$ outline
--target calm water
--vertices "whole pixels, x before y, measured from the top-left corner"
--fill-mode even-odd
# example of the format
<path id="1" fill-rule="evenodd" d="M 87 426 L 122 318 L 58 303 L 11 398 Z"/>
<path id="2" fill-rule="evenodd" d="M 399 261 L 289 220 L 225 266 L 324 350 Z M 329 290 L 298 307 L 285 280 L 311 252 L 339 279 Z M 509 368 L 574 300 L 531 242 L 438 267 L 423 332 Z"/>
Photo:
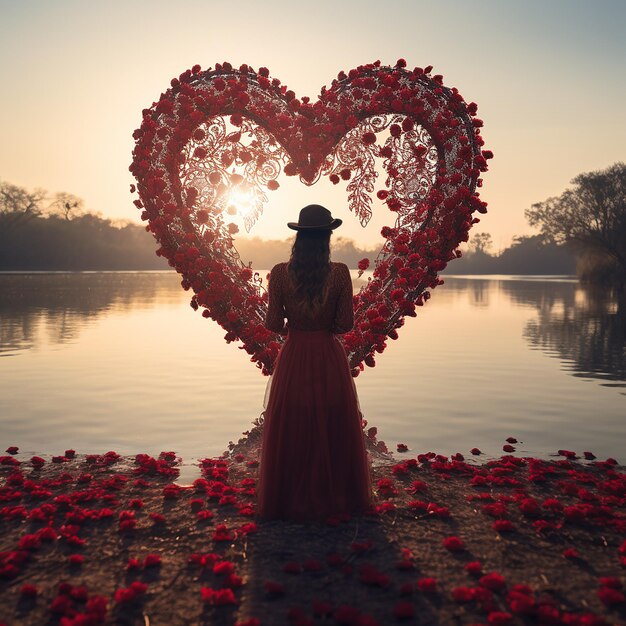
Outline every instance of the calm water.
<path id="1" fill-rule="evenodd" d="M 247 429 L 262 410 L 266 381 L 241 349 L 222 340 L 224 331 L 189 307 L 189 294 L 182 290 L 176 273 L 0 274 L 0 454 L 9 445 L 18 445 L 24 454 L 59 454 L 71 447 L 82 453 L 102 453 L 112 449 L 124 454 L 174 450 L 189 463 L 198 458 L 221 453 Z M 622 462 L 626 435 L 626 306 L 607 291 L 586 289 L 570 279 L 539 279 L 496 276 L 475 278 L 447 277 L 415 319 L 409 318 L 399 337 L 356 381 L 363 414 L 390 447 L 403 441 L 414 453 L 431 450 L 447 454 L 478 446 L 489 455 L 499 455 L 506 436 L 519 438 L 518 453 L 547 457 L 558 449 L 591 450 L 600 457 L 615 456 Z"/>

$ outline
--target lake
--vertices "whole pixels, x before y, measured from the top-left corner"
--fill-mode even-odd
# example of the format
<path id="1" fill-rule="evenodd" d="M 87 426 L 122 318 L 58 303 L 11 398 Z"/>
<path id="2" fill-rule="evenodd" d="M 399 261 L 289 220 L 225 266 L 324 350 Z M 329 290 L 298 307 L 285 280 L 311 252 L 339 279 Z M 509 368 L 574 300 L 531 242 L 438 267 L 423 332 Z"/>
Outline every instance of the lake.
<path id="1" fill-rule="evenodd" d="M 189 307 L 190 293 L 183 291 L 177 274 L 170 272 L 0 274 L 0 446 L 19 445 L 21 456 L 62 454 L 69 447 L 80 453 L 176 451 L 190 468 L 196 459 L 221 454 L 260 415 L 267 381 L 243 351 L 223 340 L 224 330 Z M 465 277 L 444 275 L 445 283 L 433 291 L 433 297 L 399 332 L 400 336 L 355 381 L 367 426 L 378 426 L 379 437 L 394 450 L 398 441 L 409 445 L 411 455 L 431 450 L 445 455 L 460 451 L 468 458 L 471 447 L 477 446 L 490 458 L 500 455 L 507 436 L 517 437 L 516 454 L 547 458 L 561 448 L 595 453 L 599 458 L 622 457 L 626 440 L 626 306 L 607 290 L 582 286 L 573 278 L 491 276 Z"/>

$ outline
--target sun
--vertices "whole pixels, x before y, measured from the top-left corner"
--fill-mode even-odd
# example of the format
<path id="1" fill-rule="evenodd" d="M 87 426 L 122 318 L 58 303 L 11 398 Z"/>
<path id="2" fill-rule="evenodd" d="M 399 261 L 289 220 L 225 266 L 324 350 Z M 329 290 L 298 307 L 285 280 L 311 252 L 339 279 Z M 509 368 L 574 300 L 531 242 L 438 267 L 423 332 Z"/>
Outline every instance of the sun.
<path id="1" fill-rule="evenodd" d="M 256 199 L 252 189 L 239 185 L 230 190 L 228 197 L 228 201 L 226 211 L 229 215 L 236 215 L 244 217 L 252 212 L 256 204 Z"/>

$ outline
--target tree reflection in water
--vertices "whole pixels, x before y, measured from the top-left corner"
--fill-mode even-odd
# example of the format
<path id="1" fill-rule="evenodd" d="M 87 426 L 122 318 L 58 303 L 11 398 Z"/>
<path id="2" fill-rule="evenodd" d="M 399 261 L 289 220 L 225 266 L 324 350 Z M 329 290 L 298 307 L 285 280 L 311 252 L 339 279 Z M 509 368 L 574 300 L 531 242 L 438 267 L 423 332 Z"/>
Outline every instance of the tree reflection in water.
<path id="1" fill-rule="evenodd" d="M 82 328 L 93 322 L 104 313 L 153 306 L 155 302 L 173 301 L 178 302 L 186 297 L 180 286 L 180 278 L 173 272 L 157 272 L 125 273 L 114 272 L 110 273 L 76 273 L 4 274 L 0 276 L 0 356 L 8 356 L 44 343 L 62 344 L 74 340 Z"/>
<path id="2" fill-rule="evenodd" d="M 502 286 L 514 302 L 534 306 L 537 311 L 537 317 L 527 322 L 524 332 L 524 337 L 533 349 L 539 349 L 562 360 L 569 371 L 576 377 L 602 379 L 605 386 L 626 387 L 626 295 L 609 288 L 561 282 L 532 282 L 522 283 L 511 281 L 503 281 Z"/>
<path id="3" fill-rule="evenodd" d="M 445 277 L 447 285 L 439 288 L 457 292 L 469 291 L 470 306 L 487 310 L 495 306 L 490 297 L 494 291 L 494 285 L 509 297 L 512 303 L 536 309 L 537 317 L 527 322 L 523 333 L 530 346 L 562 360 L 574 376 L 602 379 L 604 385 L 626 387 L 626 295 L 606 288 L 582 286 L 574 281 L 534 280 L 502 280 L 489 277 L 468 280 Z M 43 343 L 62 344 L 76 339 L 82 328 L 110 312 L 152 307 L 168 302 L 179 303 L 188 299 L 188 294 L 181 289 L 179 276 L 173 272 L 113 272 L 107 273 L 0 274 L 0 356 L 7 356 Z M 355 289 L 361 286 L 356 280 Z"/>

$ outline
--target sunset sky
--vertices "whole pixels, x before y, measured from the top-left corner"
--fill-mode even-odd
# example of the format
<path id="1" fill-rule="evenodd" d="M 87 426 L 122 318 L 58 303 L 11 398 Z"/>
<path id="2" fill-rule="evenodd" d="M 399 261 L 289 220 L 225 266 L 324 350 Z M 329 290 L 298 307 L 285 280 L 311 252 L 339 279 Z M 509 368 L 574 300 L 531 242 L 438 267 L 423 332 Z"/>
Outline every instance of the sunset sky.
<path id="1" fill-rule="evenodd" d="M 86 207 L 107 217 L 139 220 L 127 188 L 133 180 L 128 170 L 133 145 L 132 132 L 140 123 L 142 110 L 156 100 L 172 78 L 198 62 L 204 69 L 224 60 L 266 67 L 299 95 L 315 96 L 340 71 L 379 59 L 386 65 L 404 57 L 410 67 L 432 64 L 448 86 L 456 86 L 467 101 L 477 101 L 487 147 L 496 153 L 481 194 L 490 207 L 475 231 L 491 232 L 496 250 L 508 245 L 515 234 L 532 234 L 524 217 L 524 208 L 563 191 L 575 175 L 626 160 L 626 39 L 623 35 L 626 7 L 624 0 L 428 1 L 366 1 L 267 2 L 139 1 L 0 0 L 0 80 L 2 84 L 2 114 L 0 118 L 0 180 L 27 187 L 70 192 L 85 199 Z M 287 183 L 274 197 L 251 234 L 280 239 L 293 234 L 285 226 L 304 204 L 320 200 L 346 221 L 341 233 L 370 246 L 380 240 L 379 226 L 392 220 L 380 212 L 365 231 L 348 214 L 342 194 L 323 183 L 310 189 Z"/>

